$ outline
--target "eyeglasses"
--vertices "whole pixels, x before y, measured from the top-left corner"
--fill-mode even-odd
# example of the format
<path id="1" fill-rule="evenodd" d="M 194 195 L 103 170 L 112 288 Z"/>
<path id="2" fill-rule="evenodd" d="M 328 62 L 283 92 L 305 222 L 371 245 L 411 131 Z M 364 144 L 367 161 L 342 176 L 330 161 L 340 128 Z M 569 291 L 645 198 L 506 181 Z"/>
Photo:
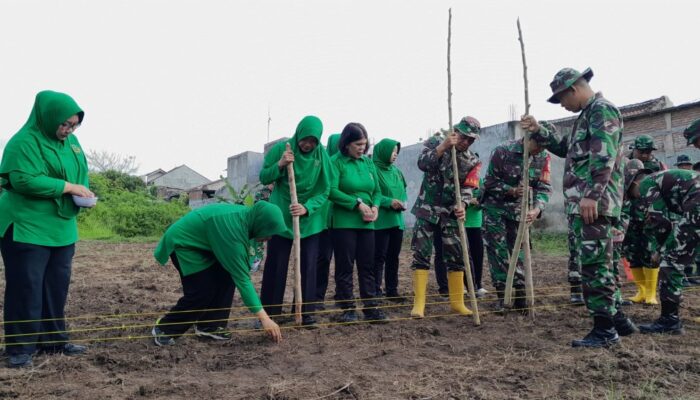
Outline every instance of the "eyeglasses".
<path id="1" fill-rule="evenodd" d="M 64 122 L 59 125 L 59 126 L 62 130 L 67 131 L 73 131 L 78 128 L 79 128 L 81 124 L 79 123 L 75 123 L 75 124 L 67 122 Z"/>

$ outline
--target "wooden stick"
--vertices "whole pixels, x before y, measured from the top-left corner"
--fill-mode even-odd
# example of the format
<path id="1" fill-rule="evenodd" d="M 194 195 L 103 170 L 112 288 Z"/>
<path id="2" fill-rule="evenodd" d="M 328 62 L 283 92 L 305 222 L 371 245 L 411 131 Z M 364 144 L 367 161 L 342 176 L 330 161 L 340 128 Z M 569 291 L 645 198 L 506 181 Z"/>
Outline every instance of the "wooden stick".
<path id="1" fill-rule="evenodd" d="M 297 325 L 302 325 L 302 299 L 300 261 L 300 235 L 299 216 L 292 216 L 293 226 L 293 244 L 294 260 L 295 282 L 295 321 Z M 288 163 L 287 168 L 288 180 L 290 191 L 291 205 L 298 204 L 293 163 Z M 291 150 L 289 142 L 286 146 L 287 151 Z"/>
<path id="2" fill-rule="evenodd" d="M 526 292 L 526 298 L 530 317 L 534 319 L 534 292 L 531 263 L 530 241 L 529 234 L 529 227 L 526 221 L 527 214 L 530 208 L 529 203 L 530 192 L 529 183 L 529 134 L 526 130 L 523 134 L 523 161 L 522 178 L 523 192 L 521 200 L 521 206 L 520 221 L 516 238 L 516 242 L 510 257 L 504 299 L 504 304 L 512 305 L 512 294 L 514 275 L 521 246 L 524 247 L 524 269 Z M 524 44 L 519 18 L 518 17 L 517 22 L 523 69 L 525 107 L 525 114 L 529 115 L 530 111 L 529 94 L 527 74 L 527 68 Z"/>
<path id="3" fill-rule="evenodd" d="M 457 221 L 461 245 L 467 283 L 473 313 L 474 325 L 480 326 L 480 319 L 474 286 L 469 258 L 469 249 L 463 220 L 459 219 Z M 451 24 L 452 16 L 450 7 L 449 11 L 448 30 L 447 64 L 448 82 L 448 103 L 449 125 L 449 133 L 453 134 L 451 75 Z M 455 190 L 455 207 L 463 207 L 460 190 L 459 172 L 457 160 L 456 149 L 452 146 L 451 151 Z"/>

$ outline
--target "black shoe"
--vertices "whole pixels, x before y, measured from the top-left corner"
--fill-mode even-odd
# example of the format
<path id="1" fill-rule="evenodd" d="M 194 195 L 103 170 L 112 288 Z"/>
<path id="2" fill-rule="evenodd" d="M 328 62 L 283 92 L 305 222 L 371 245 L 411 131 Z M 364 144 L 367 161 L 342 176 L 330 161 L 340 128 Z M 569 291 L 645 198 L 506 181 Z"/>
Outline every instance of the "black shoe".
<path id="1" fill-rule="evenodd" d="M 634 304 L 633 302 L 627 299 L 623 299 L 620 304 L 622 306 L 630 306 Z"/>
<path id="2" fill-rule="evenodd" d="M 39 353 L 46 354 L 63 354 L 69 356 L 83 355 L 87 351 L 87 347 L 82 345 L 78 345 L 70 343 L 66 343 L 66 344 L 58 346 L 41 347 L 39 350 Z"/>
<path id="3" fill-rule="evenodd" d="M 326 307 L 324 303 L 322 302 L 320 302 L 315 305 L 316 311 L 325 311 L 326 309 Z"/>
<path id="4" fill-rule="evenodd" d="M 154 343 L 158 346 L 167 346 L 175 344 L 175 339 L 171 336 L 168 335 L 164 332 L 161 329 L 158 325 L 161 319 L 159 317 L 156 321 L 151 333 L 154 339 Z"/>
<path id="5" fill-rule="evenodd" d="M 582 290 L 580 284 L 571 286 L 570 303 L 577 306 L 584 305 L 585 303 L 582 293 Z"/>
<path id="6" fill-rule="evenodd" d="M 302 326 L 309 328 L 317 328 L 317 322 L 315 318 L 311 315 L 302 315 Z"/>
<path id="7" fill-rule="evenodd" d="M 345 310 L 337 319 L 338 322 L 343 323 L 352 323 L 357 322 L 358 318 L 356 313 L 355 310 Z"/>
<path id="8" fill-rule="evenodd" d="M 678 309 L 679 305 L 671 302 L 662 302 L 662 310 L 660 318 L 650 324 L 639 325 L 640 332 L 644 334 L 656 333 L 678 335 L 684 334 L 683 326 L 678 314 Z"/>
<path id="9" fill-rule="evenodd" d="M 383 311 L 378 309 L 367 309 L 363 311 L 364 315 L 364 320 L 368 322 L 376 323 L 380 323 L 387 322 L 387 318 Z"/>
<path id="10" fill-rule="evenodd" d="M 688 281 L 691 286 L 700 286 L 700 278 L 687 278 Z"/>
<path id="11" fill-rule="evenodd" d="M 621 311 L 618 310 L 618 312 L 613 318 L 615 330 L 617 331 L 619 336 L 628 336 L 640 332 L 639 328 Z"/>
<path id="12" fill-rule="evenodd" d="M 22 353 L 22 354 L 9 355 L 7 362 L 7 368 L 25 368 L 33 366 L 33 358 L 31 354 Z"/>
<path id="13" fill-rule="evenodd" d="M 500 315 L 504 315 L 505 313 L 504 298 L 504 291 L 505 289 L 501 287 L 496 287 L 496 292 L 497 298 L 496 307 L 494 311 L 495 314 Z"/>
<path id="14" fill-rule="evenodd" d="M 605 348 L 606 348 L 619 343 L 620 341 L 619 335 L 615 329 L 612 318 L 606 317 L 594 317 L 594 327 L 583 339 L 571 341 L 572 347 Z"/>
<path id="15" fill-rule="evenodd" d="M 513 295 L 514 295 L 514 301 L 512 311 L 516 311 L 522 315 L 528 315 L 529 311 L 529 308 L 527 304 L 525 291 L 524 288 L 515 288 Z"/>
<path id="16" fill-rule="evenodd" d="M 387 292 L 386 296 L 386 300 L 390 302 L 398 303 L 402 303 L 406 301 L 406 297 L 401 296 L 398 292 Z"/>

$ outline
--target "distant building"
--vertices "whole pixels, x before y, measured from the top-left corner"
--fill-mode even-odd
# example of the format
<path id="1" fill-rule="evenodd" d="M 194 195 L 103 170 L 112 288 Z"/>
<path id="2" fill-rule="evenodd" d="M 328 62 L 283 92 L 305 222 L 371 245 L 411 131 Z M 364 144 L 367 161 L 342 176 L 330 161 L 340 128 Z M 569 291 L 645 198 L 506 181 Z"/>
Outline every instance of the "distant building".
<path id="1" fill-rule="evenodd" d="M 196 208 L 209 203 L 217 202 L 217 196 L 227 197 L 228 194 L 225 188 L 226 179 L 220 179 L 215 181 L 214 181 L 188 189 L 187 193 L 189 201 L 189 206 L 192 208 Z"/>
<path id="2" fill-rule="evenodd" d="M 210 180 L 187 166 L 183 164 L 166 172 L 161 169 L 156 170 L 141 176 L 147 186 L 155 187 L 157 196 L 168 200 L 179 197 L 180 194 L 185 193 L 189 189 L 210 183 Z"/>

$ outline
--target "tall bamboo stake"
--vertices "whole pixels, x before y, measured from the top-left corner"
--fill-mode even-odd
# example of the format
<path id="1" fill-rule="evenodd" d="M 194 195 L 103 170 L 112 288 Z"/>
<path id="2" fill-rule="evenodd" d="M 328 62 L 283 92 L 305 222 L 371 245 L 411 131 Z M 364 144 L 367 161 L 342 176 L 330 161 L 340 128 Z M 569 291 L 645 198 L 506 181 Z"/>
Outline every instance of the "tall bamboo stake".
<path id="1" fill-rule="evenodd" d="M 523 161 L 522 178 L 523 192 L 521 200 L 521 206 L 520 221 L 515 245 L 511 254 L 506 284 L 506 291 L 504 295 L 504 302 L 509 305 L 512 304 L 512 288 L 518 257 L 521 247 L 524 247 L 524 270 L 526 290 L 526 302 L 528 306 L 530 317 L 534 318 L 534 290 L 531 263 L 531 259 L 529 229 L 526 219 L 529 208 L 530 191 L 529 184 L 529 132 L 525 131 L 523 134 Z M 517 22 L 523 69 L 525 107 L 525 114 L 529 115 L 530 111 L 529 94 L 527 74 L 527 68 L 524 44 L 520 22 L 518 17 Z"/>
<path id="2" fill-rule="evenodd" d="M 480 319 L 474 286 L 469 258 L 469 251 L 463 219 L 457 221 L 459 231 L 462 253 L 469 295 L 473 312 L 474 325 L 480 325 Z M 452 103 L 451 78 L 451 27 L 452 15 L 449 8 L 447 51 L 448 96 L 449 133 L 453 134 Z M 459 172 L 457 160 L 456 149 L 452 145 L 451 152 L 455 191 L 455 207 L 463 207 L 460 190 Z"/>
<path id="3" fill-rule="evenodd" d="M 301 283 L 300 260 L 300 235 L 299 216 L 292 216 L 293 226 L 293 244 L 295 280 L 295 321 L 297 325 L 302 325 L 302 296 Z M 288 181 L 290 190 L 291 205 L 298 204 L 293 163 L 289 163 L 287 166 Z M 287 151 L 291 150 L 289 142 L 286 146 Z"/>

